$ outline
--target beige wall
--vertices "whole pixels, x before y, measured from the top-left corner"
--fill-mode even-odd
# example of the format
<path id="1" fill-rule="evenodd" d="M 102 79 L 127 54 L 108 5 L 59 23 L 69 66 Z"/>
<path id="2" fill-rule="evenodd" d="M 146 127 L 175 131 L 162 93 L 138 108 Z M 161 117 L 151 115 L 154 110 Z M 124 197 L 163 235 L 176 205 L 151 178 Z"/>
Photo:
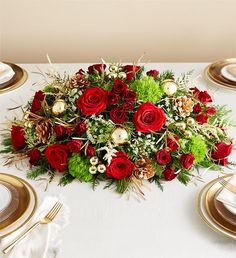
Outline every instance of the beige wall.
<path id="1" fill-rule="evenodd" d="M 225 57 L 236 57 L 236 0 L 0 0 L 0 60 L 24 63 L 35 62 L 46 62 L 46 52 L 54 62 L 97 62 L 102 56 L 106 59 L 112 58 L 127 61 L 136 60 L 145 52 L 145 61 L 159 62 L 164 61 L 210 61 Z"/>

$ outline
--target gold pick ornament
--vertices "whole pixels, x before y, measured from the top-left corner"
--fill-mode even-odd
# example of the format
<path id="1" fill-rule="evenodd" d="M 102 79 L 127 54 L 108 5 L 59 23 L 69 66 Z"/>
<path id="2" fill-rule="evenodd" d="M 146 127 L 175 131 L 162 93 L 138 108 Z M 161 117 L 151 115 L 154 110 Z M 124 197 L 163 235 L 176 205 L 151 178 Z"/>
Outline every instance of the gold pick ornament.
<path id="1" fill-rule="evenodd" d="M 169 79 L 165 80 L 163 82 L 164 91 L 166 95 L 170 96 L 174 95 L 177 91 L 178 86 L 173 80 Z"/>
<path id="2" fill-rule="evenodd" d="M 125 131 L 127 130 L 121 127 L 116 127 L 118 128 L 115 128 L 111 135 L 112 140 L 114 144 L 119 145 L 123 144 L 128 141 L 129 136 L 127 131 Z"/>
<path id="3" fill-rule="evenodd" d="M 59 99 L 55 101 L 52 108 L 52 112 L 54 115 L 58 115 L 62 113 L 66 110 L 66 103 L 63 99 Z"/>

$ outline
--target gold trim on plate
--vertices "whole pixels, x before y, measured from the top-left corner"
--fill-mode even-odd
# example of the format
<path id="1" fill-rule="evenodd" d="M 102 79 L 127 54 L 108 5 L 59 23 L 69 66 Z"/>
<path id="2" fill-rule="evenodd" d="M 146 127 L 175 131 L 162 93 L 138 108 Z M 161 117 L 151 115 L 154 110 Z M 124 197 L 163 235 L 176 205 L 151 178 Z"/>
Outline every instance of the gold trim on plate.
<path id="1" fill-rule="evenodd" d="M 22 221 L 17 228 L 15 228 L 12 230 L 3 235 L 1 235 L 1 238 L 3 238 L 18 230 L 18 229 L 26 224 L 32 217 L 35 212 L 38 202 L 37 195 L 33 187 L 26 181 L 25 180 L 13 175 L 4 173 L 0 173 L 0 176 L 7 176 L 19 181 L 29 188 L 32 193 L 32 194 L 34 197 L 34 204 L 32 208 L 32 210 L 25 221 Z M 23 215 L 23 213 L 21 217 L 20 217 L 14 222 L 10 225 L 8 226 L 11 226 L 19 220 Z M 3 229 L 7 229 L 7 227 Z M 32 201 L 32 200 L 33 199 L 29 200 Z M 27 212 L 27 209 L 26 210 Z"/>
<path id="2" fill-rule="evenodd" d="M 15 64 L 7 62 L 2 62 L 8 65 L 12 68 L 15 73 L 14 75 L 9 81 L 2 84 L 0 84 L 0 94 L 14 90 L 18 88 L 23 85 L 26 81 L 28 77 L 26 70 L 25 70 L 19 66 Z"/>
<path id="3" fill-rule="evenodd" d="M 233 176 L 233 174 L 228 174 L 226 175 L 213 180 L 204 186 L 201 190 L 197 196 L 196 205 L 198 212 L 200 216 L 204 223 L 208 226 L 214 231 L 220 234 L 221 235 L 231 239 L 236 240 L 236 235 L 235 233 L 235 237 L 229 235 L 225 233 L 221 230 L 216 227 L 213 226 L 206 218 L 206 217 L 203 212 L 201 208 L 201 198 L 205 190 L 221 180 L 223 178 L 227 178 Z M 206 194 L 205 192 L 205 196 L 206 198 Z"/>

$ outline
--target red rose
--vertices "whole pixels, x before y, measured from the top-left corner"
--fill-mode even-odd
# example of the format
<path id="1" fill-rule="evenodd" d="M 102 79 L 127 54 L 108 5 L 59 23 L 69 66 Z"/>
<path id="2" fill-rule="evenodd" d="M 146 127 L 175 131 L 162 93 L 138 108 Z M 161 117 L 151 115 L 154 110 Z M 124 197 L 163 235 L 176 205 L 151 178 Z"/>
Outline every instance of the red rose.
<path id="1" fill-rule="evenodd" d="M 188 169 L 192 166 L 195 158 L 194 157 L 191 153 L 186 153 L 188 154 L 182 154 L 180 157 L 180 162 L 183 167 L 183 168 Z"/>
<path id="2" fill-rule="evenodd" d="M 130 160 L 126 154 L 127 153 L 121 152 L 117 152 L 115 157 L 112 158 L 110 165 L 109 164 L 106 168 L 106 173 L 107 177 L 116 178 L 114 179 L 120 180 L 129 176 L 133 174 L 132 173 L 135 167 L 134 163 L 131 161 Z"/>
<path id="3" fill-rule="evenodd" d="M 11 132 L 11 136 L 12 144 L 15 150 L 18 150 L 26 146 L 26 142 L 25 137 L 24 128 L 20 126 L 12 125 Z"/>
<path id="4" fill-rule="evenodd" d="M 90 145 L 86 148 L 85 149 L 85 155 L 88 156 L 93 157 L 95 154 L 95 148 L 91 145 Z"/>
<path id="5" fill-rule="evenodd" d="M 177 150 L 179 146 L 177 142 L 179 138 L 178 136 L 173 137 L 175 138 L 175 140 L 170 138 L 167 139 L 167 147 L 169 147 L 172 152 L 176 151 Z"/>
<path id="6" fill-rule="evenodd" d="M 126 102 L 122 104 L 121 107 L 123 110 L 133 110 L 134 109 L 134 105 L 131 103 Z"/>
<path id="7" fill-rule="evenodd" d="M 148 76 L 152 76 L 155 80 L 158 76 L 159 74 L 159 71 L 155 70 L 150 70 L 146 73 Z"/>
<path id="8" fill-rule="evenodd" d="M 126 72 L 126 76 L 127 80 L 132 80 L 137 72 L 140 70 L 140 66 L 132 65 L 127 65 L 123 67 L 124 71 Z"/>
<path id="9" fill-rule="evenodd" d="M 202 111 L 202 107 L 201 107 L 200 103 L 196 103 L 198 104 L 194 105 L 193 109 L 193 113 L 197 114 L 201 112 Z"/>
<path id="10" fill-rule="evenodd" d="M 124 100 L 130 103 L 135 102 L 137 95 L 137 93 L 136 92 L 131 90 L 127 90 L 124 96 Z"/>
<path id="11" fill-rule="evenodd" d="M 217 110 L 213 107 L 208 107 L 206 110 L 207 115 L 211 116 L 215 115 L 216 111 Z"/>
<path id="12" fill-rule="evenodd" d="M 171 157 L 169 152 L 166 150 L 160 150 L 156 152 L 156 160 L 158 164 L 163 165 L 164 165 L 170 162 L 171 161 Z"/>
<path id="13" fill-rule="evenodd" d="M 81 96 L 77 102 L 78 107 L 80 108 L 82 113 L 87 116 L 94 114 L 98 115 L 99 114 L 106 108 L 107 104 L 107 91 L 104 90 L 104 89 L 97 87 L 92 87 L 94 88 L 90 88 L 86 89 L 82 96 Z"/>
<path id="14" fill-rule="evenodd" d="M 67 127 L 66 130 L 67 135 L 71 135 L 73 133 L 74 129 L 75 128 L 69 127 Z"/>
<path id="15" fill-rule="evenodd" d="M 135 127 L 138 132 L 149 133 L 153 131 L 157 131 L 161 130 L 161 129 L 166 122 L 166 117 L 164 111 L 160 108 L 157 107 L 150 102 L 147 102 L 141 105 L 140 105 L 138 109 L 135 113 L 133 118 L 133 122 L 135 126 Z"/>
<path id="16" fill-rule="evenodd" d="M 104 64 L 95 64 L 88 67 L 88 73 L 91 74 L 93 74 L 96 70 L 98 73 L 102 73 L 102 70 L 103 72 L 106 68 L 106 65 Z"/>
<path id="17" fill-rule="evenodd" d="M 198 114 L 196 117 L 196 121 L 200 124 L 202 124 L 207 123 L 208 119 L 208 116 L 204 114 Z"/>
<path id="18" fill-rule="evenodd" d="M 192 90 L 194 95 L 197 97 L 199 96 L 200 90 L 196 87 L 191 88 L 189 89 Z"/>
<path id="19" fill-rule="evenodd" d="M 119 80 L 117 80 L 114 82 L 112 90 L 114 93 L 124 95 L 128 89 L 128 85 L 121 80 L 117 79 Z"/>
<path id="20" fill-rule="evenodd" d="M 126 110 L 121 109 L 123 108 L 116 107 L 118 108 L 113 108 L 110 112 L 110 119 L 116 124 L 121 124 L 126 122 L 127 120 L 127 115 L 125 111 Z"/>
<path id="21" fill-rule="evenodd" d="M 61 172 L 65 171 L 67 169 L 68 157 L 68 150 L 66 146 L 59 144 L 52 144 L 45 149 L 45 153 L 44 154 L 46 158 L 51 166 L 53 168 Z"/>
<path id="22" fill-rule="evenodd" d="M 33 113 L 35 113 L 39 110 L 41 109 L 41 101 L 45 100 L 44 99 L 44 93 L 41 91 L 37 91 L 34 96 L 34 98 L 32 102 L 30 111 Z"/>
<path id="23" fill-rule="evenodd" d="M 233 146 L 232 144 L 227 144 L 223 142 L 219 142 L 215 144 L 215 148 L 217 148 L 212 152 L 211 157 L 215 160 L 222 160 L 228 157 L 230 154 L 232 150 Z"/>
<path id="24" fill-rule="evenodd" d="M 58 139 L 65 135 L 65 134 L 67 130 L 64 126 L 57 124 L 54 126 L 54 130 L 56 134 L 56 136 Z"/>
<path id="25" fill-rule="evenodd" d="M 76 153 L 80 152 L 83 145 L 83 142 L 81 140 L 77 139 L 72 139 L 71 141 L 67 142 L 66 141 L 66 145 L 68 148 L 72 153 Z"/>
<path id="26" fill-rule="evenodd" d="M 76 125 L 75 130 L 76 134 L 79 136 L 83 135 L 86 131 L 87 130 L 87 126 L 86 123 L 82 122 L 80 122 Z"/>
<path id="27" fill-rule="evenodd" d="M 174 168 L 170 167 L 167 166 L 163 172 L 162 174 L 163 174 L 165 179 L 168 181 L 170 181 L 174 179 L 177 175 L 176 173 L 175 175 L 176 170 Z"/>
<path id="28" fill-rule="evenodd" d="M 30 165 L 35 166 L 37 165 L 40 159 L 41 155 L 41 153 L 38 149 L 34 148 L 35 149 L 32 149 L 27 152 L 27 156 L 29 157 L 29 161 Z"/>
<path id="29" fill-rule="evenodd" d="M 207 91 L 200 91 L 199 95 L 198 93 L 198 98 L 200 102 L 205 103 L 212 102 L 211 96 L 209 95 Z"/>
<path id="30" fill-rule="evenodd" d="M 119 98 L 117 94 L 115 92 L 111 91 L 108 93 L 107 100 L 108 98 L 108 104 L 110 105 L 114 105 L 118 104 L 119 100 Z"/>

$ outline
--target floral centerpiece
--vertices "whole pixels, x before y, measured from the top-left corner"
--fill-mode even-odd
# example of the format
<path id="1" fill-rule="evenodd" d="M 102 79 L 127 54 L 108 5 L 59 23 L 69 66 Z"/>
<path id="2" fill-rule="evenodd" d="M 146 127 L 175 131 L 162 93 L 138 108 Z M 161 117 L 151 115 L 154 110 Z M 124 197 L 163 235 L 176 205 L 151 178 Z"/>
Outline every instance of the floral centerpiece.
<path id="1" fill-rule="evenodd" d="M 7 153 L 7 165 L 16 160 L 28 159 L 30 166 L 28 177 L 35 178 L 45 173 L 49 174 L 51 181 L 58 171 L 61 175 L 60 184 L 65 185 L 74 179 L 90 183 L 95 187 L 100 181 L 106 181 L 106 187 L 114 186 L 118 192 L 122 193 L 130 189 L 135 189 L 142 194 L 140 187 L 144 179 L 155 182 L 161 187 L 161 181 L 170 181 L 176 178 L 181 182 L 186 184 L 197 175 L 197 169 L 201 167 L 221 170 L 221 166 L 231 165 L 228 158 L 233 146 L 232 141 L 227 134 L 227 128 L 231 123 L 228 117 L 228 112 L 224 106 L 216 106 L 212 104 L 212 98 L 207 91 L 200 91 L 187 73 L 176 79 L 171 71 L 166 71 L 160 74 L 157 70 L 144 71 L 144 67 L 136 65 L 125 65 L 114 63 L 109 65 L 103 64 L 95 64 L 88 67 L 87 72 L 81 69 L 73 76 L 54 74 L 47 74 L 51 81 L 41 90 L 36 92 L 33 98 L 23 109 L 23 118 L 12 120 L 10 132 L 4 135 L 3 145 L 6 147 L 1 151 Z"/>

